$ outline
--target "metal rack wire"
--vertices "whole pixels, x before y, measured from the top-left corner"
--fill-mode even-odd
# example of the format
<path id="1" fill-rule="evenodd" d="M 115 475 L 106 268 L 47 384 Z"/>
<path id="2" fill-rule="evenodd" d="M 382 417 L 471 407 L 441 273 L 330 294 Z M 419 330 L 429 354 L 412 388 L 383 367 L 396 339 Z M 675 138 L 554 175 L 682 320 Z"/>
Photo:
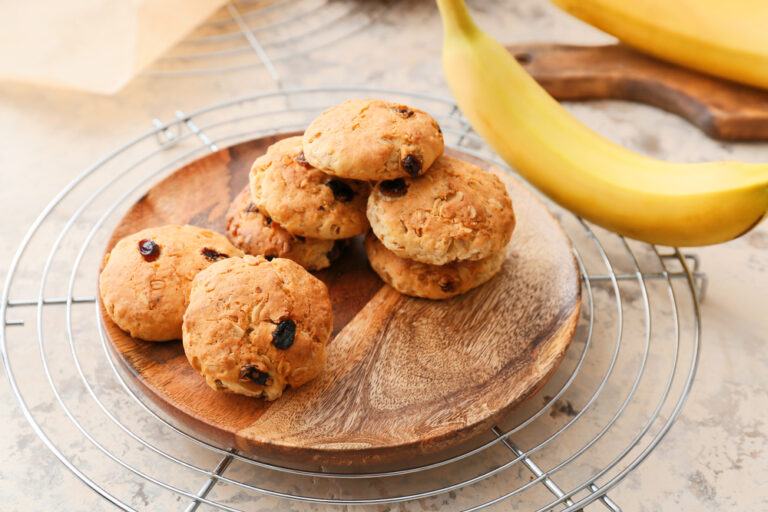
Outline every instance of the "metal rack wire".
<path id="1" fill-rule="evenodd" d="M 152 77 L 177 77 L 239 71 L 262 67 L 269 75 L 279 88 L 282 84 L 281 74 L 275 66 L 280 62 L 332 45 L 365 28 L 399 0 L 382 0 L 374 2 L 361 2 L 357 0 L 236 0 L 229 3 L 141 74 Z"/>
<path id="2" fill-rule="evenodd" d="M 563 363 L 541 392 L 508 418 L 472 442 L 439 457 L 357 474 L 326 468 L 287 467 L 258 460 L 186 433 L 134 387 L 108 349 L 95 301 L 97 276 L 102 249 L 116 221 L 151 185 L 180 166 L 218 148 L 267 134 L 301 129 L 322 109 L 351 97 L 379 96 L 411 104 L 432 113 L 441 124 L 447 143 L 509 170 L 476 136 L 450 100 L 430 95 L 371 88 L 316 88 L 268 92 L 215 105 L 163 122 L 108 154 L 78 176 L 49 203 L 26 234 L 12 262 L 0 305 L 3 322 L 0 346 L 13 393 L 33 430 L 62 463 L 89 487 L 122 510 L 134 510 L 149 503 L 157 510 L 246 510 L 266 504 L 280 510 L 288 499 L 293 506 L 354 507 L 369 511 L 379 505 L 400 503 L 415 509 L 507 509 L 511 501 L 526 509 L 575 511 L 593 503 L 614 512 L 622 509 L 606 494 L 653 451 L 677 418 L 694 379 L 700 343 L 699 292 L 707 282 L 693 256 L 628 240 L 595 227 L 548 202 L 571 239 L 582 276 L 584 306 L 575 337 Z"/>

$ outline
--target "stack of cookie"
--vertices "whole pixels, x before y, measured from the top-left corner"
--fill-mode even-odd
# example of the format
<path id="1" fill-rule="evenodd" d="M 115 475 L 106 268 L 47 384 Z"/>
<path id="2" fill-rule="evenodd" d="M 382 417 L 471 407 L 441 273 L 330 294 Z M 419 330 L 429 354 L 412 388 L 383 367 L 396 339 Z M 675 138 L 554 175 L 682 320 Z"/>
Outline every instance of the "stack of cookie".
<path id="1" fill-rule="evenodd" d="M 249 190 L 243 190 L 232 204 L 227 215 L 227 230 L 230 240 L 248 254 L 290 258 L 311 271 L 328 267 L 340 254 L 348 239 L 365 233 L 370 228 L 366 215 L 366 205 L 372 184 L 382 180 L 417 176 L 423 173 L 443 151 L 443 141 L 439 126 L 431 116 L 419 110 L 378 100 L 350 100 L 325 112 L 310 125 L 303 136 L 285 139 L 271 146 L 265 155 L 256 160 L 251 170 Z"/>
<path id="2" fill-rule="evenodd" d="M 444 299 L 463 293 L 484 283 L 499 272 L 506 258 L 506 251 L 515 223 L 511 200 L 504 186 L 497 177 L 472 164 L 450 156 L 440 156 L 424 176 L 384 181 L 377 184 L 368 201 L 367 214 L 373 231 L 366 237 L 365 244 L 370 264 L 381 278 L 401 293 L 431 299 Z"/>
<path id="3" fill-rule="evenodd" d="M 302 137 L 292 137 L 276 143 L 254 163 L 250 176 L 250 190 L 243 190 L 228 212 L 228 233 L 231 241 L 247 253 L 289 258 L 313 271 L 328 267 L 341 252 L 346 240 L 373 228 L 365 243 L 371 266 L 383 280 L 404 294 L 434 299 L 449 298 L 484 283 L 500 270 L 515 222 L 511 201 L 500 179 L 469 163 L 443 154 L 444 144 L 439 124 L 425 112 L 403 105 L 377 100 L 351 100 L 327 110 L 311 123 Z"/>
<path id="4" fill-rule="evenodd" d="M 367 214 L 372 230 L 366 237 L 365 245 L 371 266 L 383 280 L 403 294 L 434 299 L 449 298 L 484 283 L 499 271 L 506 257 L 506 248 L 516 223 L 511 201 L 504 186 L 498 178 L 467 162 L 442 154 L 444 149 L 442 133 L 436 121 L 426 113 L 406 106 L 377 100 L 351 100 L 328 110 L 311 123 L 303 137 L 303 155 L 308 163 L 333 176 L 373 182 L 374 188 L 367 202 Z"/>

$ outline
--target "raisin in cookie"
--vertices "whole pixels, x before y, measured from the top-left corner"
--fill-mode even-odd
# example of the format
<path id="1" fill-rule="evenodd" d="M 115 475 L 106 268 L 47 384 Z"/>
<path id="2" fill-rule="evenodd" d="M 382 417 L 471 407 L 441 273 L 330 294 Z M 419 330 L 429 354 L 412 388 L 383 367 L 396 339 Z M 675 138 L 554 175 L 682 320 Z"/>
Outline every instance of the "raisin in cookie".
<path id="1" fill-rule="evenodd" d="M 268 261 L 261 256 L 227 259 L 211 266 L 195 277 L 183 326 L 183 345 L 190 364 L 201 373 L 210 387 L 217 390 L 273 400 L 281 396 L 286 386 L 298 387 L 320 374 L 325 361 L 325 346 L 332 329 L 332 310 L 328 290 L 324 284 L 293 261 L 279 258 Z"/>
<path id="2" fill-rule="evenodd" d="M 374 189 L 368 201 L 367 212 L 373 231 L 385 246 L 399 256 L 434 265 L 441 265 L 458 260 L 480 260 L 500 251 L 508 244 L 515 225 L 515 218 L 510 197 L 499 178 L 474 165 L 456 158 L 443 155 L 434 163 L 428 174 L 415 178 L 402 178 L 380 182 Z"/>
<path id="3" fill-rule="evenodd" d="M 446 299 L 464 293 L 488 281 L 500 271 L 506 258 L 506 250 L 504 249 L 485 258 L 478 260 L 457 261 L 443 265 L 431 265 L 399 257 L 385 247 L 373 234 L 369 232 L 364 242 L 370 265 L 380 278 L 400 293 L 412 296 L 433 299 Z"/>
<path id="4" fill-rule="evenodd" d="M 340 256 L 348 242 L 347 240 L 325 240 L 306 238 L 300 235 L 292 235 L 270 218 L 263 215 L 253 203 L 249 186 L 245 188 L 232 203 L 227 213 L 227 233 L 231 242 L 247 254 L 264 256 L 268 259 L 279 257 L 291 259 L 309 270 L 320 270 L 328 267 Z"/>
<path id="5" fill-rule="evenodd" d="M 126 331 L 133 337 L 149 341 L 167 341 L 181 338 L 183 314 L 187 305 L 192 281 L 197 273 L 218 260 L 236 256 L 242 256 L 242 252 L 231 244 L 223 235 L 194 226 L 167 225 L 160 227 L 145 229 L 120 240 L 106 257 L 99 281 L 101 299 L 107 313 L 117 326 Z"/>
<path id="6" fill-rule="evenodd" d="M 278 222 L 288 232 L 306 237 L 321 239 L 338 239 L 349 238 L 365 233 L 369 227 L 365 212 L 367 198 L 370 192 L 370 184 L 366 182 L 342 179 L 326 174 L 307 163 L 302 157 L 301 137 L 291 137 L 272 144 L 265 155 L 255 161 L 250 173 L 250 184 L 253 201 L 263 214 Z"/>
<path id="7" fill-rule="evenodd" d="M 324 112 L 310 124 L 305 132 L 303 142 L 304 155 L 307 161 L 316 167 L 336 176 L 354 179 L 376 181 L 408 176 L 417 176 L 426 171 L 443 152 L 444 144 L 442 133 L 436 121 L 427 113 L 404 105 L 372 99 L 349 100 Z"/>

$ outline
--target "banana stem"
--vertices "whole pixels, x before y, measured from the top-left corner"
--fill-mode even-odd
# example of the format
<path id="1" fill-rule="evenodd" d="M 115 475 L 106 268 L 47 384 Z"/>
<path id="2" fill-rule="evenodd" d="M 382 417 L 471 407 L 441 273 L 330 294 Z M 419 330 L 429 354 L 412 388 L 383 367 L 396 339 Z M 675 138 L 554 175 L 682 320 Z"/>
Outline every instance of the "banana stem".
<path id="1" fill-rule="evenodd" d="M 437 4 L 440 12 L 446 33 L 451 32 L 459 32 L 468 33 L 477 31 L 478 29 L 471 16 L 468 10 L 464 0 L 437 0 Z"/>

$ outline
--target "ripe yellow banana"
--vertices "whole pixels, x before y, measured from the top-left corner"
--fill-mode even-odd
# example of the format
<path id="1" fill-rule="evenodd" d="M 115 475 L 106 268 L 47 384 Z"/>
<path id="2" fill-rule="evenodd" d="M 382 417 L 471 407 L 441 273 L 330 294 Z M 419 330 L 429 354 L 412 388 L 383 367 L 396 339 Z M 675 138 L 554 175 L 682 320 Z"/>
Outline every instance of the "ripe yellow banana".
<path id="1" fill-rule="evenodd" d="M 497 153 L 531 183 L 561 205 L 588 220 L 626 236 L 652 243 L 675 246 L 693 246 L 715 244 L 740 236 L 758 224 L 768 211 L 768 165 L 733 162 L 670 163 L 639 155 L 609 141 L 580 123 L 540 87 L 501 45 L 475 25 L 462 0 L 437 0 L 444 23 L 443 67 L 447 81 L 460 108 L 473 127 Z"/>
<path id="2" fill-rule="evenodd" d="M 616 37 L 627 44 L 662 59 L 728 79 L 768 89 L 768 0 L 550 0 L 556 5 L 576 17 Z"/>

